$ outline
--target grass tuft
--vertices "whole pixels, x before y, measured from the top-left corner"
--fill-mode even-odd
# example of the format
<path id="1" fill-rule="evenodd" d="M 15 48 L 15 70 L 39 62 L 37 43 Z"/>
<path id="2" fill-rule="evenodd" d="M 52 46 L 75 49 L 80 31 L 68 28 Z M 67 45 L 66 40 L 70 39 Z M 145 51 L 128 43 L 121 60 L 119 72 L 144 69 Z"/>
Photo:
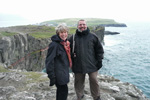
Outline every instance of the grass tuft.
<path id="1" fill-rule="evenodd" d="M 19 34 L 15 32 L 11 32 L 3 31 L 5 32 L 0 32 L 0 37 L 6 36 L 10 37 L 8 36 L 12 36 L 17 34 Z"/>
<path id="2" fill-rule="evenodd" d="M 27 83 L 40 82 L 44 82 L 42 81 L 50 80 L 46 77 L 42 77 L 43 73 L 37 72 L 22 72 L 26 75 L 27 75 L 28 80 Z"/>
<path id="3" fill-rule="evenodd" d="M 10 71 L 2 66 L 0 66 L 0 72 L 8 72 Z"/>

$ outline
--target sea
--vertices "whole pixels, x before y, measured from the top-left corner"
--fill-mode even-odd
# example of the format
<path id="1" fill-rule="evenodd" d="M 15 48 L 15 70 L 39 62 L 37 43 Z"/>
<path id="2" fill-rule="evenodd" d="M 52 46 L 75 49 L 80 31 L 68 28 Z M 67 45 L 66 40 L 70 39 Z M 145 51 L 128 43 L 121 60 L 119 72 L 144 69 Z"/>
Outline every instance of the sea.
<path id="1" fill-rule="evenodd" d="M 127 22 L 129 23 L 124 23 L 128 26 L 126 27 L 105 27 L 106 32 L 107 31 L 118 32 L 121 34 L 113 35 L 105 35 L 104 40 L 104 46 L 103 44 L 104 50 L 105 54 L 104 52 L 103 66 L 101 70 L 100 69 L 100 74 L 109 75 L 114 77 L 122 81 L 123 82 L 128 82 L 134 85 L 143 91 L 143 92 L 147 98 L 150 98 L 150 22 Z"/>

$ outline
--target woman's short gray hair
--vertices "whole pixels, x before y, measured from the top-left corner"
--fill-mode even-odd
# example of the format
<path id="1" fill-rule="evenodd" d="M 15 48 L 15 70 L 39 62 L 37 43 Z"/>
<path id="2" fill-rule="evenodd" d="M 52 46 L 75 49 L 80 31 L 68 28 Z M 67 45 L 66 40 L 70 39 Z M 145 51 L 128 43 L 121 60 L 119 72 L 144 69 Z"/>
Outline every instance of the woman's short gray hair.
<path id="1" fill-rule="evenodd" d="M 65 23 L 62 23 L 60 24 L 55 28 L 57 36 L 58 34 L 59 36 L 59 33 L 63 32 L 67 32 L 68 34 L 69 30 L 69 29 Z"/>

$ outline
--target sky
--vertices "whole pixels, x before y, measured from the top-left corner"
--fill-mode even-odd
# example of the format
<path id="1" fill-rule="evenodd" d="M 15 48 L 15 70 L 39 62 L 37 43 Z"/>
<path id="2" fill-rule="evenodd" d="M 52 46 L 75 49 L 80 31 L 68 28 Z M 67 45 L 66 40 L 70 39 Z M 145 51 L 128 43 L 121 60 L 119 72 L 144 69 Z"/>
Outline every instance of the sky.
<path id="1" fill-rule="evenodd" d="M 33 23 L 39 23 L 44 21 L 57 19 L 70 18 L 96 18 L 113 19 L 118 22 L 133 21 L 150 21 L 150 14 L 148 14 L 150 8 L 149 4 L 149 0 L 0 0 L 0 14 L 11 14 L 22 17 L 22 18 L 27 20 Z M 4 17 L 0 17 L 0 21 L 3 21 Z"/>

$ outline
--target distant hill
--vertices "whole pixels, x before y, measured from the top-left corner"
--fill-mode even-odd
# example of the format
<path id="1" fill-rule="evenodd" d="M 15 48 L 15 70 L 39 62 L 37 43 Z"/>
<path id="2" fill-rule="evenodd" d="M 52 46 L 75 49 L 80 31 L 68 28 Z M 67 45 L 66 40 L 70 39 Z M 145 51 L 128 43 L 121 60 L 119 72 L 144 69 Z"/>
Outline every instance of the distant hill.
<path id="1" fill-rule="evenodd" d="M 55 30 L 55 26 L 56 26 L 60 23 L 65 23 L 69 26 L 70 26 L 69 30 L 70 28 L 69 34 L 71 34 L 75 33 L 76 28 L 77 24 L 77 21 L 81 19 L 82 18 L 69 18 L 65 19 L 56 20 L 46 21 L 39 24 L 41 25 L 30 25 L 14 26 L 10 27 L 0 28 L 0 37 L 5 36 L 11 36 L 13 35 L 21 32 L 22 33 L 27 33 L 36 38 L 45 38 L 50 37 L 55 34 L 56 34 Z M 110 27 L 108 26 L 119 27 L 126 27 L 126 25 L 122 23 L 115 22 L 115 21 L 111 19 L 107 19 L 93 18 L 83 18 L 87 21 L 88 27 L 91 29 L 89 30 L 93 30 L 93 26 L 102 25 L 100 26 L 105 26 Z"/>
<path id="2" fill-rule="evenodd" d="M 88 26 L 95 26 L 100 25 L 108 27 L 126 27 L 126 24 L 117 22 L 112 19 L 108 19 L 94 18 L 68 18 L 64 19 L 52 20 L 41 22 L 40 25 L 41 25 L 56 26 L 61 23 L 65 23 L 69 26 L 72 27 L 76 27 L 77 25 L 77 21 L 81 19 L 85 19 L 87 22 Z"/>

